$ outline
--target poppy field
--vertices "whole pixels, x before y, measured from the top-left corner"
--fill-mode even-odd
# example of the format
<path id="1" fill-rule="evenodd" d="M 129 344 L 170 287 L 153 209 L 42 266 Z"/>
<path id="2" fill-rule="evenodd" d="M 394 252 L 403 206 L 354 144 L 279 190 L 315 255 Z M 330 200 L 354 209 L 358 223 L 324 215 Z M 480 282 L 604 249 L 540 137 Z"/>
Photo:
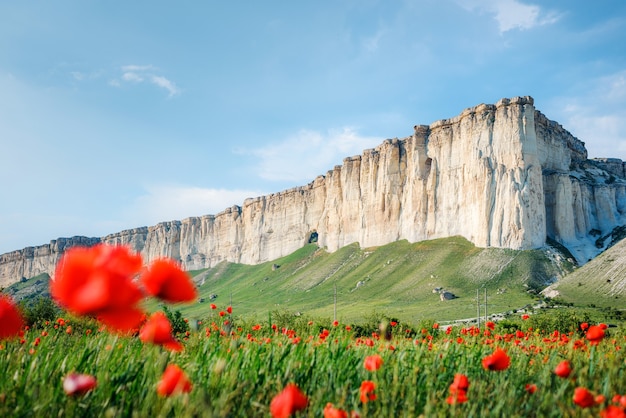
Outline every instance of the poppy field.
<path id="1" fill-rule="evenodd" d="M 0 295 L 0 416 L 125 416 L 284 417 L 293 416 L 338 417 L 499 416 L 522 417 L 624 417 L 626 413 L 626 333 L 623 328 L 584 322 L 571 329 L 538 329 L 532 315 L 524 314 L 503 323 L 484 322 L 480 327 L 470 325 L 408 324 L 386 319 L 373 328 L 322 319 L 288 318 L 278 315 L 253 320 L 238 317 L 236 307 L 211 305 L 205 318 L 186 322 L 188 330 L 176 333 L 165 312 L 143 312 L 142 303 L 146 298 L 157 298 L 165 304 L 189 301 L 196 297 L 192 282 L 172 261 L 160 260 L 144 268 L 139 258 L 123 248 L 100 247 L 68 251 L 55 273 L 51 289 L 55 302 L 63 308 L 63 316 L 51 321 L 26 325 L 17 305 L 8 297 Z"/>

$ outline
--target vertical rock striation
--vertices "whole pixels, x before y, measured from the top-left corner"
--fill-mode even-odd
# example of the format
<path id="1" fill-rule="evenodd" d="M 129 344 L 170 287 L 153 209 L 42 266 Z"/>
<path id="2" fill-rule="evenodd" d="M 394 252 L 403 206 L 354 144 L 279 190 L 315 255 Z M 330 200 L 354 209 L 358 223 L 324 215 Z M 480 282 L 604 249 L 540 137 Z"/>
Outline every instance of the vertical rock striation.
<path id="1" fill-rule="evenodd" d="M 124 231 L 99 238 L 77 237 L 53 241 L 49 244 L 0 255 L 0 286 L 45 272 L 51 273 L 63 250 L 73 245 L 90 245 L 96 242 L 130 245 L 149 261 L 162 255 L 179 259 L 188 270 L 210 267 L 222 261 L 254 264 L 279 258 L 303 246 L 315 232 L 318 244 L 332 252 L 356 241 L 363 247 L 378 246 L 404 238 L 410 242 L 459 235 L 481 247 L 528 249 L 542 247 L 548 236 L 568 247 L 581 263 L 597 255 L 596 238 L 625 223 L 626 201 L 626 183 L 623 163 L 616 159 L 588 160 L 584 143 L 536 110 L 530 96 L 501 100 L 494 105 L 483 104 L 465 110 L 457 117 L 415 127 L 413 135 L 403 139 L 390 139 L 358 156 L 345 158 L 341 164 L 304 186 L 246 200 L 241 207 L 234 206 L 214 215 L 195 217 Z"/>

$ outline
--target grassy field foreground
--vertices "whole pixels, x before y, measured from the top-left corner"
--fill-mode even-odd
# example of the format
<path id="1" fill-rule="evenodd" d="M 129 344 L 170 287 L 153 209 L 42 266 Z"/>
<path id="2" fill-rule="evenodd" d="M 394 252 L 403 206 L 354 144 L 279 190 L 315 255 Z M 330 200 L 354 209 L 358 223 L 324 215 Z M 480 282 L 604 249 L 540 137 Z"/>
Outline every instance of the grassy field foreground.
<path id="1" fill-rule="evenodd" d="M 322 417 L 328 403 L 345 412 L 374 417 L 490 416 L 531 417 L 598 416 L 612 406 L 623 412 L 626 401 L 626 333 L 620 328 L 605 329 L 606 335 L 595 345 L 580 330 L 565 332 L 533 329 L 533 318 L 510 320 L 477 328 L 445 327 L 434 324 L 420 328 L 394 322 L 382 324 L 382 328 L 374 331 L 340 323 L 325 323 L 271 316 L 262 322 L 243 322 L 220 306 L 198 328 L 178 335 L 185 348 L 180 352 L 171 352 L 160 346 L 142 343 L 136 336 L 112 335 L 101 329 L 97 323 L 67 318 L 29 329 L 19 338 L 0 342 L 0 416 L 23 417 L 41 416 L 178 417 L 269 417 L 271 400 L 292 382 L 307 396 L 308 406 L 293 416 Z M 191 392 L 160 397 L 155 390 L 165 368 L 171 364 L 179 365 L 192 383 Z M 84 394 L 71 396 L 63 391 L 63 379 L 70 371 L 94 375 L 98 386 Z M 499 348 L 506 352 L 511 364 L 499 371 L 485 368 L 484 360 Z M 466 401 L 455 397 L 452 384 L 457 373 L 467 377 Z M 578 387 L 592 393 L 592 405 L 584 408 L 573 402 Z M 377 371 L 364 368 L 365 358 L 379 355 L 383 363 Z M 572 369 L 569 377 L 559 377 L 554 368 L 566 360 Z M 363 402 L 361 388 L 364 382 L 374 387 Z"/>

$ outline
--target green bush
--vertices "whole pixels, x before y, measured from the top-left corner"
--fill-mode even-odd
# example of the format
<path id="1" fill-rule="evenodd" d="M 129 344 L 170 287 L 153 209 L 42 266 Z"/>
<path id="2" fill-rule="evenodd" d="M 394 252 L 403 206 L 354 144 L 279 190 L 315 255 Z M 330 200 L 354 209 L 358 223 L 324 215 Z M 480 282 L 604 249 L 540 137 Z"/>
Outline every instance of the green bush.
<path id="1" fill-rule="evenodd" d="M 168 309 L 167 306 L 163 306 L 163 310 L 170 322 L 172 327 L 172 332 L 174 335 L 179 334 L 183 334 L 190 330 L 189 325 L 187 321 L 183 317 L 180 311 L 177 310 L 173 312 Z"/>
<path id="2" fill-rule="evenodd" d="M 29 303 L 27 302 L 21 304 L 21 309 L 27 324 L 32 327 L 42 327 L 47 321 L 52 322 L 59 316 L 61 310 L 53 301 L 51 298 L 41 296 Z"/>
<path id="3" fill-rule="evenodd" d="M 580 324 L 587 322 L 592 322 L 588 313 L 583 311 L 578 310 L 561 308 L 562 309 L 548 309 L 538 314 L 532 315 L 527 322 L 527 325 L 538 331 L 549 332 L 556 330 L 562 333 L 572 332 L 576 332 L 580 330 Z"/>

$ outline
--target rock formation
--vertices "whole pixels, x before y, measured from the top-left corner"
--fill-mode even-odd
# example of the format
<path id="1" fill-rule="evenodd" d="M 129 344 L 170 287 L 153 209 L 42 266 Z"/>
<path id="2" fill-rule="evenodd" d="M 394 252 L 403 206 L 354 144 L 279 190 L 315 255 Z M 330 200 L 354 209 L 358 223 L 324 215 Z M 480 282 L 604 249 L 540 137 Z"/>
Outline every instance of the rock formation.
<path id="1" fill-rule="evenodd" d="M 527 96 L 501 100 L 494 105 L 483 104 L 465 110 L 457 117 L 414 127 L 414 135 L 401 139 L 388 139 L 374 149 L 365 150 L 362 155 L 345 158 L 343 163 L 306 185 L 269 195 L 249 199 L 218 214 L 195 217 L 119 232 L 100 238 L 73 237 L 0 255 L 0 286 L 45 272 L 51 273 L 63 250 L 72 245 L 88 245 L 98 242 L 130 245 L 148 260 L 167 255 L 179 260 L 190 270 L 211 267 L 222 261 L 254 264 L 276 259 L 292 252 L 314 239 L 330 252 L 357 241 L 363 247 L 378 246 L 404 238 L 410 242 L 459 235 L 481 247 L 528 249 L 544 246 L 547 236 L 566 246 L 582 264 L 603 250 L 596 245 L 597 238 L 626 223 L 626 184 L 623 161 L 616 159 L 588 160 L 584 143 L 574 137 L 559 124 L 548 119 L 534 108 L 533 98 Z"/>

